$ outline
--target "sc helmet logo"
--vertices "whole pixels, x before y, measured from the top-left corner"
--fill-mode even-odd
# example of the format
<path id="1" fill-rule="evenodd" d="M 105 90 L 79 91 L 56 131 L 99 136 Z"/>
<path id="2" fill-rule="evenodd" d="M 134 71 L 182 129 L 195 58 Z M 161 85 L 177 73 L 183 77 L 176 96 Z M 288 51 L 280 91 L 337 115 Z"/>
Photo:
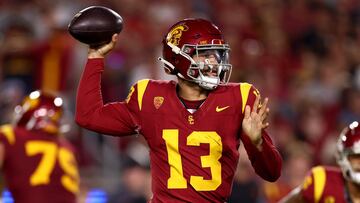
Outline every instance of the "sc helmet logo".
<path id="1" fill-rule="evenodd" d="M 174 45 L 178 45 L 181 37 L 183 33 L 183 31 L 187 31 L 188 29 L 189 28 L 185 25 L 179 25 L 175 27 L 168 33 L 166 40 L 167 38 L 167 42 L 172 44 Z"/>

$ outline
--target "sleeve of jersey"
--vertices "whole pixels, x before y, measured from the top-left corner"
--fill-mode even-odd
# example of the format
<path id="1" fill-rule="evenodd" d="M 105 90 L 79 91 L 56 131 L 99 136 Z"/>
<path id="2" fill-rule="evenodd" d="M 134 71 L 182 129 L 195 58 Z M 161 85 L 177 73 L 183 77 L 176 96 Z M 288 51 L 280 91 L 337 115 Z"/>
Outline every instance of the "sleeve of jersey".
<path id="1" fill-rule="evenodd" d="M 101 92 L 101 76 L 104 69 L 104 63 L 103 59 L 88 59 L 87 63 L 84 70 L 79 83 L 77 94 L 75 117 L 76 122 L 81 126 L 90 130 L 104 134 L 119 136 L 130 135 L 138 133 L 139 127 L 139 123 L 136 118 L 136 113 L 129 110 L 129 105 L 125 102 L 119 102 L 109 103 L 104 105 Z"/>
<path id="2" fill-rule="evenodd" d="M 265 180 L 273 182 L 277 180 L 281 176 L 282 160 L 281 155 L 273 144 L 271 139 L 267 132 L 264 129 L 262 132 L 263 143 L 262 141 L 262 150 L 259 150 L 256 146 L 252 144 L 250 139 L 243 131 L 241 135 L 241 139 L 243 143 L 248 155 L 252 165 L 256 173 Z M 242 91 L 241 94 L 248 94 L 248 98 L 243 96 L 243 102 L 247 105 L 252 106 L 255 101 L 256 95 L 259 94 L 258 90 L 252 86 L 250 86 L 247 92 Z"/>

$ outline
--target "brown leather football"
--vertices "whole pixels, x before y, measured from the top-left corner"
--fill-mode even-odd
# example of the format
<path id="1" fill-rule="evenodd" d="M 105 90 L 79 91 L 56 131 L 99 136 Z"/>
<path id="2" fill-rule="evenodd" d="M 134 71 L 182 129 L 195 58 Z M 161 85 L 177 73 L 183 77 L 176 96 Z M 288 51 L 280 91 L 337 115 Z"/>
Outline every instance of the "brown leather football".
<path id="1" fill-rule="evenodd" d="M 92 6 L 82 10 L 75 15 L 70 23 L 69 22 L 68 29 L 69 33 L 76 39 L 81 42 L 89 45 L 94 48 L 95 48 L 110 42 L 112 35 L 116 33 L 120 33 L 123 27 L 123 20 L 121 16 L 113 10 L 106 7 L 100 6 Z"/>

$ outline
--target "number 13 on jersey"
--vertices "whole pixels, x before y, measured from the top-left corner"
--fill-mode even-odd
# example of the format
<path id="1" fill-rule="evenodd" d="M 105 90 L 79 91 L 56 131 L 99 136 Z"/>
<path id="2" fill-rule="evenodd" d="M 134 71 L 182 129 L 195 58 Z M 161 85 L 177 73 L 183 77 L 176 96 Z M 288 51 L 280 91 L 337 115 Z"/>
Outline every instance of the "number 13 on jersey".
<path id="1" fill-rule="evenodd" d="M 209 144 L 209 155 L 204 156 L 200 156 L 202 168 L 209 167 L 211 172 L 211 179 L 205 181 L 203 176 L 190 176 L 190 184 L 198 191 L 213 191 L 217 189 L 221 184 L 222 180 L 221 171 L 221 164 L 219 161 L 222 155 L 222 144 L 221 137 L 214 131 L 193 131 L 187 138 L 187 146 L 200 146 L 201 143 Z M 168 162 L 170 166 L 170 175 L 167 186 L 170 189 L 183 189 L 187 188 L 187 181 L 183 175 L 183 170 L 181 156 L 179 152 L 179 129 L 164 129 L 162 136 L 165 141 L 168 155 Z"/>

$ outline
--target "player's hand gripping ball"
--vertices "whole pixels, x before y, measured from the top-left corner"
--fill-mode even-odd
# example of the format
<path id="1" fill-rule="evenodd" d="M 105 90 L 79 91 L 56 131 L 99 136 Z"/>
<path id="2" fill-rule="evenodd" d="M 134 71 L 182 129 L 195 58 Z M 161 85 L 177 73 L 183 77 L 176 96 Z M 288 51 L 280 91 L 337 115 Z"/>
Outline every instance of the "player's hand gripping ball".
<path id="1" fill-rule="evenodd" d="M 110 42 L 113 34 L 120 33 L 123 27 L 123 19 L 119 14 L 112 10 L 106 7 L 98 6 L 92 6 L 82 10 L 74 16 L 71 22 L 69 23 L 68 28 L 69 33 L 77 40 L 83 43 L 90 45 L 91 48 L 96 48 L 101 46 Z"/>

